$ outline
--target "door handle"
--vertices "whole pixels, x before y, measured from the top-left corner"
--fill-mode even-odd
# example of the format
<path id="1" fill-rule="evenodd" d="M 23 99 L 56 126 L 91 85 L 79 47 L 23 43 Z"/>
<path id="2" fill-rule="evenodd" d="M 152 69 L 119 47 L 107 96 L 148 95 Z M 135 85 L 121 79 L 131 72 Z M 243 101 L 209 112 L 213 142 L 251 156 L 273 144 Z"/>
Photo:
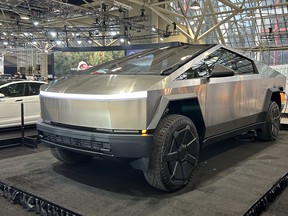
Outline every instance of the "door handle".
<path id="1" fill-rule="evenodd" d="M 19 99 L 15 100 L 15 102 L 20 102 L 24 100 L 22 99 Z"/>

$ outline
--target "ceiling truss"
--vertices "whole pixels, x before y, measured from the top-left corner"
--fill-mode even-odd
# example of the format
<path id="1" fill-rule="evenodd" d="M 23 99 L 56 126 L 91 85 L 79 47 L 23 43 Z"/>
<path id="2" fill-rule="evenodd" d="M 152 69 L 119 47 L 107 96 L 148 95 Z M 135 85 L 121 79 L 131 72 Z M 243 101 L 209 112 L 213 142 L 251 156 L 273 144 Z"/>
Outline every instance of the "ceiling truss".
<path id="1" fill-rule="evenodd" d="M 133 42 L 138 43 L 152 41 L 159 41 L 163 38 L 178 38 L 182 35 L 183 41 L 192 43 L 221 43 L 246 50 L 255 51 L 268 49 L 279 50 L 288 48 L 288 30 L 287 26 L 288 20 L 288 2 L 281 0 L 202 0 L 197 1 L 201 7 L 198 11 L 191 8 L 192 0 L 165 1 L 151 0 L 130 0 L 124 1 L 106 0 L 4 0 L 0 2 L 0 27 L 1 31 L 0 40 L 0 51 L 15 50 L 28 44 L 40 51 L 48 51 L 57 46 L 63 47 L 76 46 L 107 46 L 121 43 L 122 38 L 127 43 Z M 151 18 L 156 16 L 158 17 L 157 26 Z M 56 35 L 50 35 L 54 31 Z"/>

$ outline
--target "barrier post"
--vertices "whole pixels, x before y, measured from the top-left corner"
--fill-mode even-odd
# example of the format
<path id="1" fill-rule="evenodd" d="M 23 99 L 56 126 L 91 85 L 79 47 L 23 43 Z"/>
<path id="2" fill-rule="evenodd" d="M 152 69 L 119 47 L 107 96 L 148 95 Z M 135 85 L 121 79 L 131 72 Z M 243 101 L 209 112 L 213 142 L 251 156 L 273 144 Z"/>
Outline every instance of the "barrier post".
<path id="1" fill-rule="evenodd" d="M 37 138 L 27 137 L 25 137 L 25 131 L 24 114 L 24 105 L 22 101 L 21 104 L 21 144 L 24 146 L 25 145 L 30 147 L 37 148 Z"/>

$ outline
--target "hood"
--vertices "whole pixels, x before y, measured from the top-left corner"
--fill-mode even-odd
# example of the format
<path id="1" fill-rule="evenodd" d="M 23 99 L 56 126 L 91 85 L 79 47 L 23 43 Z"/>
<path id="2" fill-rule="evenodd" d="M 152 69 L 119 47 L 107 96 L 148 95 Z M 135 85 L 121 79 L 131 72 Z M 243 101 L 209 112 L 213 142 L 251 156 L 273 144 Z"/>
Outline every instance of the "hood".
<path id="1" fill-rule="evenodd" d="M 161 81 L 166 77 L 158 76 L 150 76 L 142 75 L 144 76 L 134 75 L 80 75 L 70 75 L 59 79 L 49 84 L 42 87 L 41 91 L 60 93 L 88 94 L 102 94 L 104 95 L 111 94 L 128 93 L 148 90 Z"/>

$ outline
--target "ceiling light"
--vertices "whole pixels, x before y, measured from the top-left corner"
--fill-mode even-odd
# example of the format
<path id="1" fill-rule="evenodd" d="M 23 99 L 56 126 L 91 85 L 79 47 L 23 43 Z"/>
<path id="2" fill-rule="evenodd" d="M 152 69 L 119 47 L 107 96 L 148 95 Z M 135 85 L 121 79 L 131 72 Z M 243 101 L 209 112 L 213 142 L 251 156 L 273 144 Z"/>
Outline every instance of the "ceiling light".
<path id="1" fill-rule="evenodd" d="M 150 29 L 155 32 L 157 30 L 155 29 L 157 28 L 153 27 Z"/>
<path id="2" fill-rule="evenodd" d="M 20 15 L 20 19 L 23 20 L 29 20 L 31 18 L 29 16 L 25 15 Z"/>
<path id="3" fill-rule="evenodd" d="M 3 42 L 4 45 L 8 45 L 8 42 L 6 41 Z"/>
<path id="4" fill-rule="evenodd" d="M 35 21 L 32 23 L 36 26 L 40 23 L 37 21 Z"/>
<path id="5" fill-rule="evenodd" d="M 133 8 L 131 6 L 117 1 L 115 0 L 114 0 L 113 4 L 116 6 L 123 8 L 121 9 L 132 10 Z"/>
<path id="6" fill-rule="evenodd" d="M 191 9 L 198 10 L 200 9 L 200 5 L 198 1 L 194 1 L 194 3 L 193 1 L 190 7 Z"/>
<path id="7" fill-rule="evenodd" d="M 58 39 L 56 42 L 57 45 L 60 45 L 61 43 L 60 39 L 59 41 Z"/>
<path id="8" fill-rule="evenodd" d="M 120 41 L 122 43 L 126 42 L 125 41 L 124 38 L 121 38 Z"/>
<path id="9" fill-rule="evenodd" d="M 57 33 L 55 32 L 50 32 L 50 34 L 52 37 L 56 37 L 57 35 Z"/>
<path id="10" fill-rule="evenodd" d="M 0 21 L 0 26 L 3 25 Z"/>
<path id="11" fill-rule="evenodd" d="M 82 42 L 81 40 L 77 40 L 77 42 L 79 45 L 83 43 Z"/>

